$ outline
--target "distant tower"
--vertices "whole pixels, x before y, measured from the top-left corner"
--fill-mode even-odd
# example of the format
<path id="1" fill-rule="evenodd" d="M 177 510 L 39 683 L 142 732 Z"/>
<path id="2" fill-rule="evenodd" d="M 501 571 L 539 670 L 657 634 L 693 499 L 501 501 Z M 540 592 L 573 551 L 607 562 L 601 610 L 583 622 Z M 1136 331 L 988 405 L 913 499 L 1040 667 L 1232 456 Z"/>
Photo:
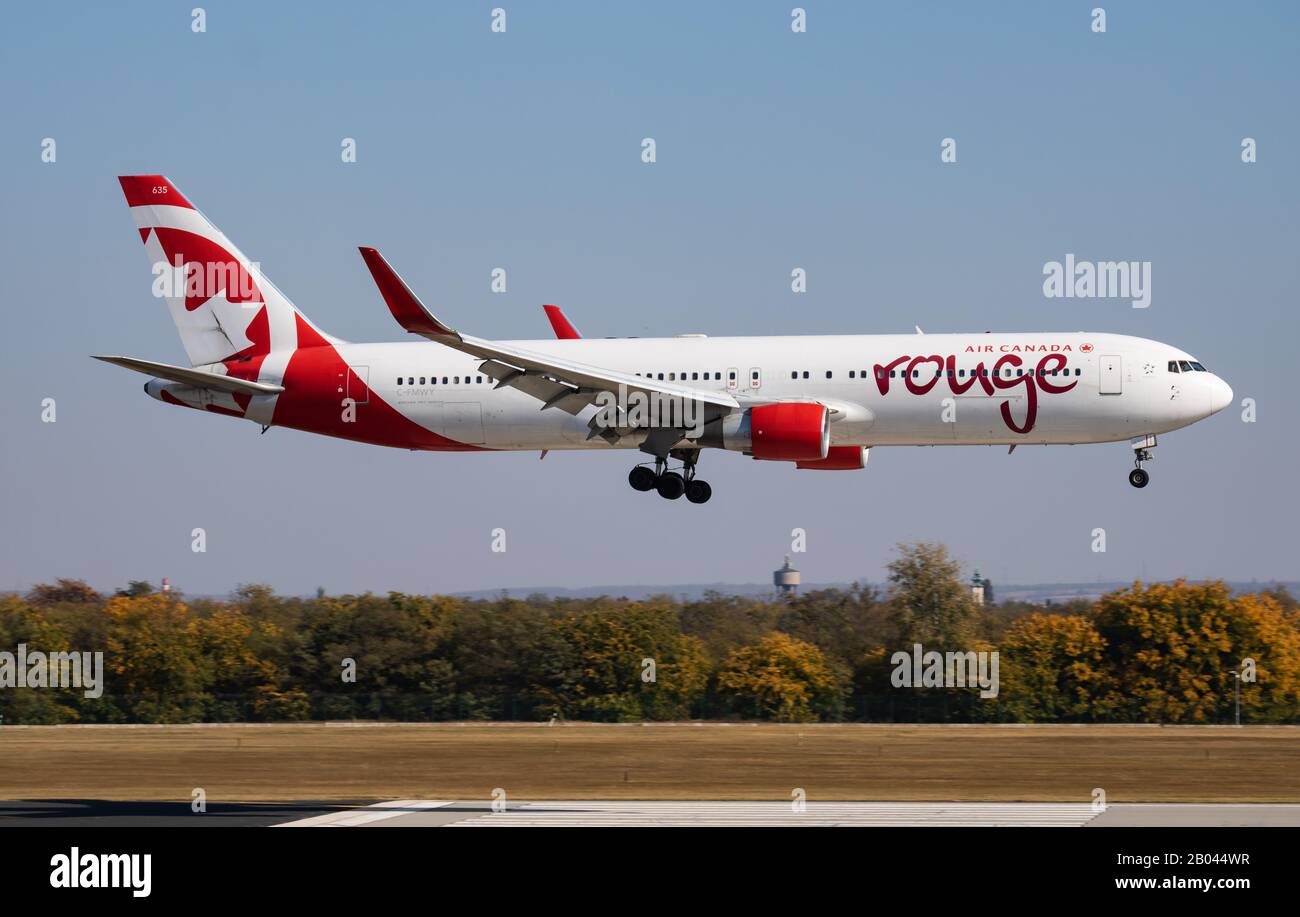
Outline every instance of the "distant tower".
<path id="1" fill-rule="evenodd" d="M 789 556 L 786 555 L 783 567 L 774 572 L 773 577 L 774 586 L 779 594 L 792 595 L 796 593 L 800 584 L 800 572 L 791 566 Z"/>
<path id="2" fill-rule="evenodd" d="M 167 577 L 163 577 L 161 583 L 161 590 L 164 595 L 169 594 L 171 590 L 170 582 Z"/>
<path id="3" fill-rule="evenodd" d="M 985 581 L 976 570 L 972 578 L 971 593 L 974 601 L 976 605 L 981 606 L 985 604 Z"/>

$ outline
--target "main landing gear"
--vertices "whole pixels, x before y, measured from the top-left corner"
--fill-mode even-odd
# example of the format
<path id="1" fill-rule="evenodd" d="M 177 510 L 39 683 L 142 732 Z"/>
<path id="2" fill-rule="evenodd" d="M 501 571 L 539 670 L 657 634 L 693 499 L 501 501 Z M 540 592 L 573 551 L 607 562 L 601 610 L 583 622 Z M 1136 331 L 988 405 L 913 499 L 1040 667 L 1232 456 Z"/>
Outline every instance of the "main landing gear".
<path id="1" fill-rule="evenodd" d="M 638 465 L 629 472 L 629 483 L 635 490 L 644 492 L 654 490 L 664 499 L 675 500 L 685 496 L 690 503 L 703 504 L 710 499 L 712 492 L 710 485 L 694 475 L 699 450 L 682 450 L 671 454 L 683 461 L 681 472 L 666 470 L 667 458 L 656 458 L 653 471 L 648 465 Z"/>
<path id="2" fill-rule="evenodd" d="M 1144 488 L 1149 482 L 1150 474 L 1142 468 L 1142 463 L 1153 459 L 1150 449 L 1155 447 L 1157 443 L 1154 436 L 1138 437 L 1130 442 L 1134 452 L 1136 466 L 1128 475 L 1129 483 L 1136 488 Z"/>

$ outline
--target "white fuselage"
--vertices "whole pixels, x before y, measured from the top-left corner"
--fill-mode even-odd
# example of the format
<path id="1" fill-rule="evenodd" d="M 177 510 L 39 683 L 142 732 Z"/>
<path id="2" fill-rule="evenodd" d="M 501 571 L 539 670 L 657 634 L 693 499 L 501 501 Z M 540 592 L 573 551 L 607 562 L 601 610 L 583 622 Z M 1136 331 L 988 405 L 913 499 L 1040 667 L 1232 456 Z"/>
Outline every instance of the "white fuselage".
<path id="1" fill-rule="evenodd" d="M 840 408 L 829 428 L 832 445 L 1068 444 L 1115 441 L 1174 430 L 1211 415 L 1231 402 L 1231 388 L 1211 372 L 1190 368 L 1195 359 L 1179 349 L 1154 341 L 1114 333 L 997 333 L 756 337 L 703 337 L 535 340 L 502 343 L 588 365 L 729 393 L 743 404 L 793 399 L 823 402 Z M 338 344 L 339 354 L 376 395 L 414 422 L 448 439 L 489 449 L 560 449 L 611 448 L 608 442 L 590 435 L 591 406 L 576 415 L 541 407 L 537 399 L 509 387 L 499 388 L 478 368 L 481 360 L 436 343 Z M 637 437 L 625 437 L 617 446 L 636 447 Z"/>

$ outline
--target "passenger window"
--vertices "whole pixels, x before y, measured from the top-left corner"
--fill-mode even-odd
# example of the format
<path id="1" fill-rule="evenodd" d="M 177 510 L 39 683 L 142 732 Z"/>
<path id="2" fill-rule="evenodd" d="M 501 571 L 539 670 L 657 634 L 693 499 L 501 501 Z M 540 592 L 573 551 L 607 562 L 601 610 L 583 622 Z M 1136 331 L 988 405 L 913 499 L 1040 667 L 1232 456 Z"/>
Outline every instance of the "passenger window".
<path id="1" fill-rule="evenodd" d="M 856 378 L 855 371 L 851 370 L 849 372 L 849 378 L 852 379 Z"/>
<path id="2" fill-rule="evenodd" d="M 721 380 L 722 376 L 720 370 L 719 372 L 715 372 L 715 377 L 714 375 L 715 380 Z"/>
<path id="3" fill-rule="evenodd" d="M 403 384 L 403 380 L 402 377 L 398 377 L 397 381 L 397 385 L 399 385 L 399 386 Z"/>
<path id="4" fill-rule="evenodd" d="M 884 379 L 884 370 L 877 367 L 876 374 L 876 379 Z"/>
<path id="5" fill-rule="evenodd" d="M 676 377 L 675 373 L 669 372 L 668 377 L 669 381 L 675 381 Z"/>
<path id="6" fill-rule="evenodd" d="M 792 371 L 791 374 L 791 378 L 793 379 L 797 379 L 798 375 L 797 371 Z"/>
<path id="7" fill-rule="evenodd" d="M 808 379 L 809 377 L 809 372 L 805 370 L 802 374 L 802 378 L 804 379 Z"/>
<path id="8" fill-rule="evenodd" d="M 414 377 L 408 377 L 407 382 L 408 385 L 413 385 L 414 383 Z"/>
<path id="9" fill-rule="evenodd" d="M 833 375 L 832 371 L 826 371 L 825 375 L 826 379 L 830 379 L 834 376 Z"/>
<path id="10" fill-rule="evenodd" d="M 426 381 L 425 377 L 419 377 L 419 384 L 424 386 Z"/>
<path id="11" fill-rule="evenodd" d="M 697 372 L 693 372 L 692 375 L 692 381 L 695 381 L 699 379 L 699 373 Z"/>

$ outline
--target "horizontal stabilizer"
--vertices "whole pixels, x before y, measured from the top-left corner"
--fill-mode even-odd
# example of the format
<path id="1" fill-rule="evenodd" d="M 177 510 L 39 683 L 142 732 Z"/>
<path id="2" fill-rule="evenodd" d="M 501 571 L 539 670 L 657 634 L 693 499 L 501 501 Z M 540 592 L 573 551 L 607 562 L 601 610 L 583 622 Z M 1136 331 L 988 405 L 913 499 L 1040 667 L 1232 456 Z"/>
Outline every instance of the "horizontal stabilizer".
<path id="1" fill-rule="evenodd" d="M 236 394 L 253 395 L 277 394 L 284 391 L 283 386 L 249 381 L 209 372 L 120 356 L 105 356 L 97 355 L 93 358 L 165 380 L 208 389 Z"/>

